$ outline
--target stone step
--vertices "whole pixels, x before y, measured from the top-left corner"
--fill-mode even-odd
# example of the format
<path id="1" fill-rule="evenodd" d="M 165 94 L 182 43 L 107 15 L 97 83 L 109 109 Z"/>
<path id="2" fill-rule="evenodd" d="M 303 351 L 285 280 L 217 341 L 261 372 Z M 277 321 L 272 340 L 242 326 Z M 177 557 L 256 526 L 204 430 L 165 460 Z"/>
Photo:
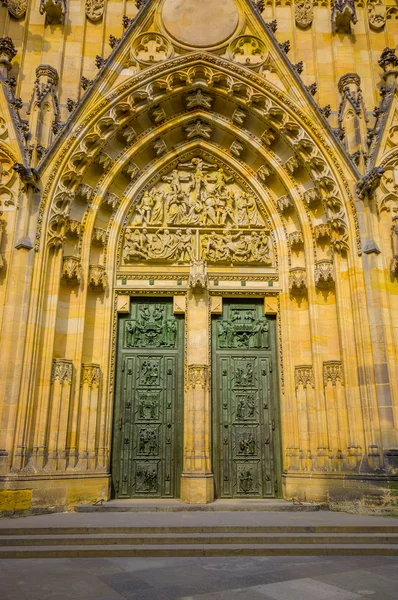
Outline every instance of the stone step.
<path id="1" fill-rule="evenodd" d="M 379 555 L 398 556 L 398 546 L 393 544 L 264 544 L 260 544 L 253 547 L 242 544 L 220 544 L 216 545 L 198 544 L 177 544 L 160 546 L 152 545 L 113 547 L 108 545 L 91 547 L 81 545 L 72 547 L 60 545 L 56 548 L 35 546 L 27 547 L 21 546 L 10 548 L 0 546 L 0 558 L 65 558 L 88 557 L 169 557 L 228 556 L 289 556 L 358 555 L 366 556 L 373 555 Z"/>
<path id="2" fill-rule="evenodd" d="M 114 545 L 132 546 L 151 545 L 193 545 L 197 544 L 204 545 L 216 544 L 229 545 L 268 545 L 273 544 L 291 545 L 306 544 L 328 545 L 344 544 L 357 545 L 361 544 L 382 545 L 391 545 L 398 544 L 398 534 L 382 535 L 378 533 L 370 534 L 365 533 L 357 534 L 333 534 L 329 535 L 317 534 L 303 534 L 299 535 L 283 534 L 241 534 L 237 535 L 225 534 L 172 534 L 154 534 L 120 534 L 116 536 L 109 534 L 58 535 L 54 536 L 40 534 L 32 536 L 15 535 L 10 537 L 2 536 L 1 545 L 9 547 L 34 546 L 38 547 L 59 545 L 66 546 L 82 546 L 91 545 L 95 546 Z"/>
<path id="3" fill-rule="evenodd" d="M 132 512 L 136 513 L 143 512 L 240 512 L 276 512 L 313 512 L 321 510 L 321 505 L 314 503 L 295 503 L 285 500 L 272 498 L 270 499 L 220 499 L 208 504 L 188 504 L 175 499 L 136 499 L 111 500 L 106 502 L 87 505 L 79 505 L 74 508 L 75 512 L 82 513 L 93 513 Z"/>
<path id="4" fill-rule="evenodd" d="M 110 534 L 125 535 L 152 534 L 150 535 L 167 534 L 177 535 L 182 534 L 188 535 L 199 534 L 335 534 L 398 534 L 398 520 L 396 525 L 278 525 L 274 526 L 254 525 L 219 525 L 179 526 L 120 526 L 98 526 L 94 525 L 85 527 L 68 525 L 62 526 L 44 526 L 38 523 L 37 526 L 24 527 L 22 524 L 16 527 L 2 527 L 0 522 L 0 543 L 4 536 L 82 535 L 106 535 Z"/>

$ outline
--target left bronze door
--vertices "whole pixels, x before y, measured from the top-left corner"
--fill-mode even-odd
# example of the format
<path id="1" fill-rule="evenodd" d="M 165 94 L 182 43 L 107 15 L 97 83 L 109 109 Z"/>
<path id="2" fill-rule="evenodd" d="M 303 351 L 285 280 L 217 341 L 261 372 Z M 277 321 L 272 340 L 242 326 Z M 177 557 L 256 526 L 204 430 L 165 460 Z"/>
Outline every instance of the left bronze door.
<path id="1" fill-rule="evenodd" d="M 172 299 L 145 300 L 131 301 L 130 314 L 119 316 L 118 329 L 118 347 L 112 461 L 113 496 L 117 498 L 148 497 L 178 497 L 182 458 L 181 444 L 182 434 L 184 318 L 174 316 Z"/>

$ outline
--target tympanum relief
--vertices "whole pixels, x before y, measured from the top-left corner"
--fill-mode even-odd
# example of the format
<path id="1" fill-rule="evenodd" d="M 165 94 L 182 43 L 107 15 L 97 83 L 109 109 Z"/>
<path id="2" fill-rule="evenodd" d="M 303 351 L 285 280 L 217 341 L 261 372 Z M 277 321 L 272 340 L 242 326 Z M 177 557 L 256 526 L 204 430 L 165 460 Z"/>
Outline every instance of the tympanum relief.
<path id="1" fill-rule="evenodd" d="M 201 158 L 195 156 L 190 162 L 180 163 L 153 187 L 142 194 L 135 207 L 130 226 L 126 228 L 123 242 L 122 255 L 123 264 L 146 262 L 167 262 L 179 264 L 186 264 L 195 259 L 205 259 L 208 263 L 241 264 L 249 263 L 269 266 L 273 264 L 270 236 L 254 195 L 246 191 L 235 181 L 234 176 L 219 165 L 205 161 Z"/>

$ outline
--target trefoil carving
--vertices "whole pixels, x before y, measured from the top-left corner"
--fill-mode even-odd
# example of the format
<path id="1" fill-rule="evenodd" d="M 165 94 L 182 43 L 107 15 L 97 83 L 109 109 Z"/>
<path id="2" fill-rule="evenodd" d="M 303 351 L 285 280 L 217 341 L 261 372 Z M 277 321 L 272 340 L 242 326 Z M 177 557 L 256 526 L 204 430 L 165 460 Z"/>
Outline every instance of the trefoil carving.
<path id="1" fill-rule="evenodd" d="M 81 272 L 82 270 L 81 265 L 80 258 L 73 256 L 64 256 L 63 259 L 62 274 L 61 278 L 66 282 L 72 285 L 76 285 L 80 284 L 81 280 Z"/>
<path id="2" fill-rule="evenodd" d="M 333 261 L 328 259 L 323 259 L 316 262 L 314 274 L 315 283 L 316 287 L 323 288 L 328 288 L 333 286 L 335 281 Z"/>
<path id="3" fill-rule="evenodd" d="M 106 279 L 105 266 L 101 265 L 89 265 L 89 279 L 88 284 L 91 289 L 100 291 L 104 291 L 106 287 Z"/>

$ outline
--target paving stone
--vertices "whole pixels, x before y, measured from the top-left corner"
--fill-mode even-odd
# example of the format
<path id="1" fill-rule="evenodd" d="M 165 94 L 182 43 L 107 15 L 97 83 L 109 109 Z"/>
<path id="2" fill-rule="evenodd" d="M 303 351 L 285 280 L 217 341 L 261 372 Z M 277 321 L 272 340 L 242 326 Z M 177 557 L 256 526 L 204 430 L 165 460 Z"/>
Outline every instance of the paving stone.
<path id="1" fill-rule="evenodd" d="M 331 584 L 361 595 L 381 597 L 384 600 L 397 600 L 398 595 L 397 586 L 397 578 L 391 580 L 387 577 L 377 573 L 375 570 L 370 571 L 364 570 L 357 570 L 321 576 L 312 576 L 317 580 Z M 398 562 L 395 568 L 398 572 Z"/>
<path id="2" fill-rule="evenodd" d="M 259 586 L 257 586 L 253 589 L 275 600 L 361 600 L 363 596 L 355 594 L 341 588 L 334 586 L 309 578 L 305 578 Z"/>

